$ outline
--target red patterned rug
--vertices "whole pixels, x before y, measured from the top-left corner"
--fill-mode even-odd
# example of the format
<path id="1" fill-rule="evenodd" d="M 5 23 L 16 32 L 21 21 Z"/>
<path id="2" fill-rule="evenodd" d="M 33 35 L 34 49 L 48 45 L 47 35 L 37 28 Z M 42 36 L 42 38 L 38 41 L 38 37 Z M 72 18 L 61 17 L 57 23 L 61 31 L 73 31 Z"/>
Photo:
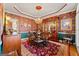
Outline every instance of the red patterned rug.
<path id="1" fill-rule="evenodd" d="M 49 42 L 46 47 L 39 47 L 39 48 L 35 46 L 31 46 L 28 44 L 24 43 L 24 46 L 33 54 L 37 56 L 53 56 L 57 55 L 58 51 L 59 51 L 60 45 L 54 44 L 56 43 L 51 43 Z"/>

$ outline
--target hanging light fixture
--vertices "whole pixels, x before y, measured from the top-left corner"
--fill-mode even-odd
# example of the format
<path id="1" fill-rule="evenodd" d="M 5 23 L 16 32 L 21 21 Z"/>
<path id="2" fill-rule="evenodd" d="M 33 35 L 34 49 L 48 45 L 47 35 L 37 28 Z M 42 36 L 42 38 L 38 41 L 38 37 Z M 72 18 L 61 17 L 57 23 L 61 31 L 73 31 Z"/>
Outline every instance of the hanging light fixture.
<path id="1" fill-rule="evenodd" d="M 35 22 L 38 24 L 42 23 L 42 19 L 41 18 L 37 18 L 36 20 L 35 18 Z"/>
<path id="2" fill-rule="evenodd" d="M 44 8 L 40 5 L 36 5 L 35 7 L 36 11 L 40 11 Z M 42 19 L 39 17 L 35 19 L 35 21 L 37 24 L 41 24 L 42 23 Z M 36 12 L 39 14 L 41 12 Z"/>

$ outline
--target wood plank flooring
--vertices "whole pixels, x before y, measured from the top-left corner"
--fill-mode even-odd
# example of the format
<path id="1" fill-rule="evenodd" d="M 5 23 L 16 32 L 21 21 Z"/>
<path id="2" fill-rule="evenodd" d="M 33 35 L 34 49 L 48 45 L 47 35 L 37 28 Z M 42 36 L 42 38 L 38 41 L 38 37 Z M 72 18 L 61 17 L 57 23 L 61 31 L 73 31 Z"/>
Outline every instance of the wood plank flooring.
<path id="1" fill-rule="evenodd" d="M 76 47 L 72 45 L 70 45 L 70 56 L 78 56 L 78 53 Z"/>

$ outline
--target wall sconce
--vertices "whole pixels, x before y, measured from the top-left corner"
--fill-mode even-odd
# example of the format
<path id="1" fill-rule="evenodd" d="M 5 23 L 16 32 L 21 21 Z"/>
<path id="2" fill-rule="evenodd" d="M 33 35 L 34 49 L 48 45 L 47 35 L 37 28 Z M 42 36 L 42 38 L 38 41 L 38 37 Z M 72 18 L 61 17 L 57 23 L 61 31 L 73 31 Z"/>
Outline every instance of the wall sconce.
<path id="1" fill-rule="evenodd" d="M 12 19 L 10 17 L 6 15 L 6 19 L 8 20 Z"/>

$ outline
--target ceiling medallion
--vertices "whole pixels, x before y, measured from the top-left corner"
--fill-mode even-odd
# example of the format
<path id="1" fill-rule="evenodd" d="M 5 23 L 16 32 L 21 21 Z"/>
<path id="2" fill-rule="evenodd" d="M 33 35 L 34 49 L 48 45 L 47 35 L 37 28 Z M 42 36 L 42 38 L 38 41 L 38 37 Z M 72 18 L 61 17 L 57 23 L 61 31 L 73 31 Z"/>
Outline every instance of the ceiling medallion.
<path id="1" fill-rule="evenodd" d="M 42 6 L 38 5 L 37 7 L 36 5 L 36 10 L 40 11 L 41 9 L 42 11 Z"/>

